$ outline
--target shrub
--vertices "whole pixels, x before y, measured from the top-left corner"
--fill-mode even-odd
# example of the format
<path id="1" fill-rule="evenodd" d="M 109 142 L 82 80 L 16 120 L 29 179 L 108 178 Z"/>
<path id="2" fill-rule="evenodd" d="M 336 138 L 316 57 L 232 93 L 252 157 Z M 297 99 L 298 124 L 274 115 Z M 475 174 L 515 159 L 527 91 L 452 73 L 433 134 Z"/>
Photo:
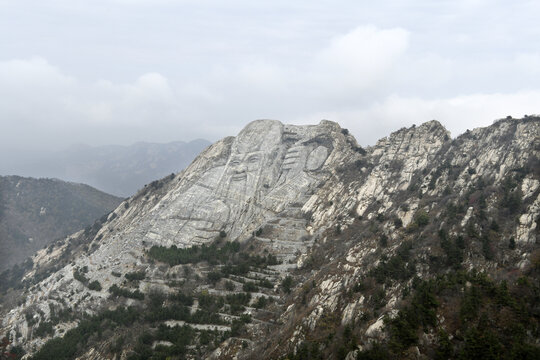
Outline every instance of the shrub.
<path id="1" fill-rule="evenodd" d="M 254 292 L 258 291 L 258 287 L 252 282 L 247 282 L 243 284 L 243 291 L 246 292 Z"/>
<path id="2" fill-rule="evenodd" d="M 289 294 L 293 285 L 293 280 L 291 276 L 288 276 L 284 278 L 281 284 L 281 286 L 285 293 Z"/>
<path id="3" fill-rule="evenodd" d="M 380 236 L 379 243 L 381 247 L 387 247 L 388 245 L 388 236 L 384 234 Z"/>
<path id="4" fill-rule="evenodd" d="M 420 209 L 422 210 L 418 210 L 415 215 L 414 218 L 415 223 L 420 227 L 426 226 L 429 222 L 429 217 L 427 213 L 424 210 Z"/>
<path id="5" fill-rule="evenodd" d="M 143 271 L 133 272 L 125 274 L 125 278 L 130 281 L 137 281 L 142 280 L 144 279 L 146 275 L 144 269 Z"/>
<path id="6" fill-rule="evenodd" d="M 141 300 L 145 299 L 144 298 L 144 294 L 142 293 L 138 290 L 136 290 L 132 292 L 127 289 L 120 288 L 115 284 L 108 289 L 109 292 L 115 296 L 119 296 Z"/>
<path id="7" fill-rule="evenodd" d="M 87 284 L 89 280 L 89 279 L 85 277 L 83 273 L 80 269 L 77 269 L 73 271 L 73 277 L 80 282 L 84 284 Z"/>
<path id="8" fill-rule="evenodd" d="M 88 287 L 90 290 L 97 291 L 101 291 L 102 289 L 102 287 L 98 280 L 94 280 L 93 282 L 89 283 Z"/>
<path id="9" fill-rule="evenodd" d="M 229 291 L 233 291 L 235 290 L 235 286 L 233 282 L 231 281 L 226 281 L 225 284 L 225 289 Z"/>
<path id="10" fill-rule="evenodd" d="M 260 309 L 266 307 L 267 303 L 268 303 L 268 299 L 266 297 L 262 296 L 260 297 L 259 297 L 254 305 L 255 308 Z"/>
<path id="11" fill-rule="evenodd" d="M 222 273 L 218 271 L 212 271 L 207 274 L 208 281 L 209 281 L 213 284 L 217 283 L 222 277 Z"/>

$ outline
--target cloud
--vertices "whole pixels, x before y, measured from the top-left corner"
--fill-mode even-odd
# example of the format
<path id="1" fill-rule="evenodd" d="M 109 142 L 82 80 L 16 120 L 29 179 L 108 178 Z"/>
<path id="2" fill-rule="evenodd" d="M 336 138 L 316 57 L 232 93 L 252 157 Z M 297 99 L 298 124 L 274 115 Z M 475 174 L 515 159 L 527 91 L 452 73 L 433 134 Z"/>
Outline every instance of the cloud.
<path id="1" fill-rule="evenodd" d="M 7 121 L 26 122 L 35 120 L 36 115 L 47 121 L 53 121 L 59 108 L 62 108 L 76 85 L 76 80 L 61 73 L 57 68 L 52 66 L 43 58 L 36 57 L 29 59 L 17 59 L 0 62 L 0 116 Z"/>
<path id="2" fill-rule="evenodd" d="M 314 106 L 321 109 L 339 106 L 345 102 L 357 101 L 362 97 L 371 97 L 373 93 L 378 92 L 386 86 L 386 82 L 394 76 L 398 64 L 403 60 L 409 45 L 409 34 L 406 30 L 399 28 L 382 29 L 372 26 L 359 26 L 342 35 L 335 36 L 324 43 L 303 62 L 270 62 L 265 58 L 254 55 L 245 59 L 241 62 L 228 67 L 221 65 L 212 68 L 203 80 L 197 78 L 197 83 L 184 85 L 186 89 L 199 89 L 198 93 L 207 98 L 219 99 L 220 104 L 242 105 L 238 108 L 243 112 L 246 108 L 252 108 L 254 113 L 258 110 L 263 117 L 278 113 L 313 111 Z M 191 96 L 186 91 L 185 96 Z"/>
<path id="3" fill-rule="evenodd" d="M 122 128 L 125 133 L 138 129 L 165 126 L 177 120 L 180 102 L 166 78 L 158 73 L 143 74 L 131 83 L 116 83 L 106 80 L 87 83 L 65 74 L 42 58 L 18 59 L 0 62 L 0 117 L 5 128 L 0 137 L 3 146 L 28 143 L 37 146 L 64 142 L 64 147 L 71 142 L 93 142 L 103 137 L 114 143 L 118 141 L 118 129 Z M 140 131 L 133 140 L 138 140 L 142 135 Z M 107 132 L 114 129 L 112 134 Z"/>
<path id="4" fill-rule="evenodd" d="M 337 84 L 349 88 L 368 89 L 387 74 L 388 70 L 395 64 L 408 48 L 409 34 L 406 30 L 398 28 L 384 29 L 379 29 L 373 26 L 361 26 L 342 36 L 337 37 L 316 56 L 312 71 L 310 75 L 318 78 L 327 84 Z"/>
<path id="5" fill-rule="evenodd" d="M 540 53 L 537 52 L 533 53 L 520 53 L 516 55 L 515 60 L 515 66 L 523 71 L 525 71 L 529 74 L 540 75 Z"/>
<path id="6" fill-rule="evenodd" d="M 378 139 L 388 135 L 392 131 L 404 126 L 418 125 L 424 122 L 435 119 L 441 122 L 451 133 L 454 138 L 469 129 L 479 127 L 488 126 L 498 119 L 508 116 L 520 118 L 526 115 L 539 114 L 540 91 L 524 91 L 526 92 L 511 93 L 475 94 L 430 100 L 412 97 L 390 96 L 381 101 L 362 109 L 355 109 L 348 111 L 325 112 L 315 113 L 307 117 L 296 119 L 297 122 L 306 123 L 312 123 L 322 118 L 331 119 L 337 121 L 352 132 L 360 143 L 366 145 L 372 145 Z"/>
<path id="7" fill-rule="evenodd" d="M 249 41 L 259 43 L 247 45 L 238 39 L 220 42 L 219 55 L 210 45 L 205 56 L 199 56 L 199 50 L 187 47 L 180 57 L 168 59 L 179 71 L 156 71 L 162 68 L 154 64 L 144 66 L 144 71 L 133 70 L 120 81 L 112 75 L 96 81 L 87 75 L 76 76 L 40 57 L 0 61 L 0 122 L 8 131 L 0 133 L 0 144 L 42 147 L 53 146 L 63 147 L 75 142 L 100 143 L 128 143 L 141 140 L 154 141 L 187 140 L 198 137 L 215 140 L 227 135 L 234 135 L 249 121 L 259 118 L 273 118 L 292 123 L 317 123 L 323 118 L 337 121 L 352 131 L 362 144 L 372 144 L 379 138 L 400 127 L 435 119 L 440 120 L 455 136 L 469 127 L 489 125 L 494 119 L 508 115 L 519 116 L 540 111 L 534 108 L 540 103 L 539 88 L 531 85 L 540 77 L 540 57 L 537 52 L 510 54 L 494 58 L 494 62 L 476 61 L 442 52 L 417 49 L 423 38 L 412 30 L 399 27 L 353 26 L 343 32 L 323 32 L 317 43 L 297 49 L 289 41 L 286 31 L 279 36 L 280 45 L 264 46 L 266 38 L 249 37 Z M 476 6 L 482 2 L 465 2 L 466 6 Z"/>

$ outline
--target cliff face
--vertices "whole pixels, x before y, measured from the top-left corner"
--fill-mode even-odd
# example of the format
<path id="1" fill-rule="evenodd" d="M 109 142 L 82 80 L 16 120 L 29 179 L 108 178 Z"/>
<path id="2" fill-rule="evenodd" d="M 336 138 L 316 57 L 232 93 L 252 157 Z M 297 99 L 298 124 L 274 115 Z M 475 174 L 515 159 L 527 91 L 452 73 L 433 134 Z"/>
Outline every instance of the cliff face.
<path id="1" fill-rule="evenodd" d="M 346 130 L 327 120 L 315 126 L 292 126 L 269 120 L 253 121 L 235 138 L 225 138 L 206 149 L 184 172 L 154 182 L 120 205 L 107 219 L 56 244 L 50 252 L 39 252 L 24 277 L 25 288 L 4 293 L 4 328 L 15 342 L 31 352 L 41 348 L 48 338 L 82 326 L 81 313 L 101 314 L 104 309 L 117 311 L 126 305 L 150 314 L 133 318 L 129 326 L 116 320 L 117 333 L 105 339 L 84 342 L 73 356 L 96 358 L 123 356 L 142 356 L 147 351 L 174 356 L 207 357 L 296 357 L 360 357 L 376 343 L 391 353 L 414 351 L 429 357 L 438 340 L 429 333 L 439 328 L 451 333 L 457 329 L 443 322 L 452 315 L 439 312 L 451 299 L 432 294 L 442 305 L 434 308 L 436 322 L 426 325 L 425 336 L 397 348 L 384 345 L 394 337 L 390 319 L 398 318 L 420 282 L 461 271 L 474 288 L 472 269 L 483 271 L 495 280 L 515 281 L 516 274 L 534 271 L 540 209 L 539 118 L 520 120 L 502 120 L 489 127 L 470 131 L 452 141 L 447 131 L 436 121 L 397 131 L 370 148 L 363 150 Z M 162 330 L 151 330 L 145 342 L 125 341 L 119 345 L 120 333 L 134 338 L 147 323 Z M 185 323 L 190 343 L 181 345 L 169 333 Z M 17 290 L 23 294 L 23 301 L 13 302 Z M 455 349 L 467 346 L 453 339 Z M 529 331 L 525 344 L 536 336 Z M 52 349 L 48 343 L 38 355 Z M 246 292 L 241 302 L 236 294 Z M 186 309 L 182 315 L 171 309 Z"/>

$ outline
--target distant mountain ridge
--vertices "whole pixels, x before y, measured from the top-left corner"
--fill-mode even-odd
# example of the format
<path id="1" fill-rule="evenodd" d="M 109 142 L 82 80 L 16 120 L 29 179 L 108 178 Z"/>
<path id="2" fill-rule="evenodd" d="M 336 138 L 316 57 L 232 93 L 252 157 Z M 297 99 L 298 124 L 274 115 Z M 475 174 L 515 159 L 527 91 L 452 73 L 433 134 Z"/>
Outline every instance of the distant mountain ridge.
<path id="1" fill-rule="evenodd" d="M 139 142 L 128 146 L 116 145 L 99 146 L 75 145 L 65 150 L 56 152 L 13 154 L 0 159 L 0 174 L 54 178 L 86 184 L 108 193 L 123 197 L 132 195 L 146 184 L 171 173 L 176 173 L 184 168 L 205 148 L 211 143 L 207 140 L 199 139 L 188 142 L 180 141 L 161 144 L 155 143 Z"/>
<path id="2" fill-rule="evenodd" d="M 395 131 L 368 148 L 361 148 L 349 131 L 326 119 L 315 125 L 295 126 L 272 120 L 251 121 L 236 137 L 226 137 L 204 150 L 184 171 L 154 181 L 90 226 L 39 251 L 17 271 L 4 272 L 0 286 L 0 334 L 5 333 L 18 355 L 26 351 L 33 360 L 67 359 L 290 359 L 540 359 L 540 116 L 521 119 L 504 118 L 485 128 L 471 130 L 453 139 L 443 125 L 435 120 Z"/>
<path id="3" fill-rule="evenodd" d="M 55 179 L 38 179 L 15 176 L 0 177 L 0 253 L 2 254 L 1 271 L 12 265 L 21 262 L 36 251 L 57 239 L 82 229 L 91 224 L 97 219 L 117 207 L 123 199 L 102 192 L 87 185 L 67 182 Z"/>

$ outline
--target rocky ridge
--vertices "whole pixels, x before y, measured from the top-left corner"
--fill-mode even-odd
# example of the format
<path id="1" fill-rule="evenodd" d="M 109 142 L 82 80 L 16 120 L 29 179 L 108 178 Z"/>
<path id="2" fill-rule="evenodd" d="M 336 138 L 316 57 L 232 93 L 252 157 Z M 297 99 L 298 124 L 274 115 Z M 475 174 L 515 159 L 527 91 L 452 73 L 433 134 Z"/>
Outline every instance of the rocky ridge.
<path id="1" fill-rule="evenodd" d="M 153 305 L 136 298 L 136 293 L 173 299 L 178 291 L 191 294 L 190 312 L 210 311 L 209 301 L 225 301 L 225 306 L 215 306 L 215 320 L 166 315 L 151 326 L 182 324 L 196 331 L 197 350 L 187 350 L 190 357 L 240 358 L 289 356 L 303 359 L 302 354 L 354 358 L 392 336 L 385 324 L 399 316 L 414 283 L 458 270 L 480 270 L 497 279 L 516 279 L 509 274 L 534 270 L 540 209 L 539 118 L 531 117 L 522 120 L 506 119 L 451 139 L 442 125 L 435 121 L 397 131 L 368 149 L 361 148 L 347 130 L 328 120 L 314 126 L 294 126 L 268 120 L 253 121 L 236 137 L 226 138 L 209 147 L 183 172 L 152 183 L 119 206 L 107 219 L 58 243 L 51 253 L 40 252 L 33 258 L 33 266 L 25 275 L 25 300 L 17 304 L 9 303 L 10 293 L 4 295 L 5 316 L 2 324 L 13 340 L 31 352 L 38 350 L 50 336 L 59 336 L 80 324 L 80 314 L 55 323 L 45 336 L 35 336 L 31 330 L 49 322 L 60 311 L 94 314 L 126 304 L 154 310 Z M 78 354 L 81 358 L 96 359 L 142 355 L 132 342 L 113 352 L 111 341 L 101 341 Z M 393 351 L 417 351 L 419 356 L 429 356 L 436 341 L 427 339 Z M 250 295 L 241 312 L 235 311 L 230 295 L 237 294 L 241 289 Z M 166 256 L 179 254 L 179 247 L 201 255 L 197 260 L 172 260 Z M 215 329 L 213 346 L 201 343 L 204 331 Z M 242 272 L 227 257 L 249 264 Z M 248 315 L 247 325 L 239 333 L 234 327 Z M 335 345 L 344 339 L 355 338 L 342 349 Z M 160 300 L 158 308 L 174 300 Z M 207 245 L 216 255 L 207 255 Z M 328 341 L 330 332 L 338 335 Z M 131 295 L 118 298 L 115 293 Z"/>

